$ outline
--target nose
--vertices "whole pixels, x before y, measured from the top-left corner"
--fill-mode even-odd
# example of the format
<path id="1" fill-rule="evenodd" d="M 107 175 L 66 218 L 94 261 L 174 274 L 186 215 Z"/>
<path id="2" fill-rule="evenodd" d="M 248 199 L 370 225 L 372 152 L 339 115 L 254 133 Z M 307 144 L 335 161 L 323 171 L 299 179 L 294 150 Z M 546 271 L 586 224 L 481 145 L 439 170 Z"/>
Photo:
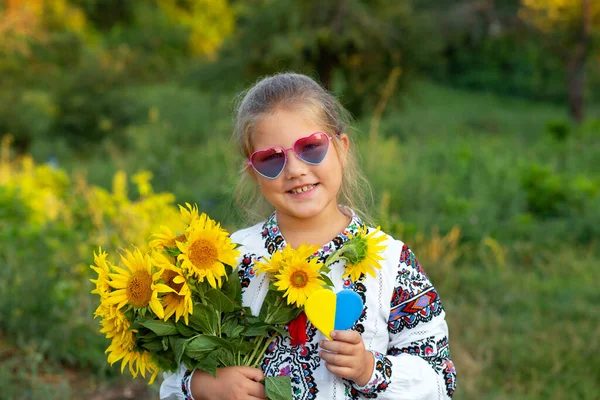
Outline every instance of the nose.
<path id="1" fill-rule="evenodd" d="M 295 152 L 290 148 L 286 153 L 287 161 L 284 170 L 285 177 L 288 179 L 291 179 L 306 175 L 308 166 L 308 164 L 299 159 Z"/>

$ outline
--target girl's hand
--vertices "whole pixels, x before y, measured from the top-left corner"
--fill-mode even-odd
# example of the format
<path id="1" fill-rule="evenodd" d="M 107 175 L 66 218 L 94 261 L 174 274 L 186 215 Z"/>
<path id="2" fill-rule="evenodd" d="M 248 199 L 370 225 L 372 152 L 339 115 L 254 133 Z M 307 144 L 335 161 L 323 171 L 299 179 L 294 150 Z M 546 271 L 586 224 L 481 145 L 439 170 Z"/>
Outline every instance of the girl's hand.
<path id="1" fill-rule="evenodd" d="M 321 348 L 326 351 L 320 351 L 320 357 L 326 361 L 326 368 L 332 373 L 337 376 L 352 380 L 359 386 L 363 386 L 367 384 L 371 378 L 374 366 L 374 358 L 371 352 L 365 349 L 364 343 L 362 337 L 358 332 L 349 330 L 343 331 L 334 331 L 331 333 L 332 341 L 324 340 L 321 343 Z"/>
<path id="2" fill-rule="evenodd" d="M 198 370 L 194 372 L 190 386 L 193 397 L 197 400 L 219 400 L 258 399 L 266 399 L 264 385 L 260 382 L 264 377 L 262 370 L 255 368 L 239 366 L 217 369 L 216 378 L 203 371 Z"/>

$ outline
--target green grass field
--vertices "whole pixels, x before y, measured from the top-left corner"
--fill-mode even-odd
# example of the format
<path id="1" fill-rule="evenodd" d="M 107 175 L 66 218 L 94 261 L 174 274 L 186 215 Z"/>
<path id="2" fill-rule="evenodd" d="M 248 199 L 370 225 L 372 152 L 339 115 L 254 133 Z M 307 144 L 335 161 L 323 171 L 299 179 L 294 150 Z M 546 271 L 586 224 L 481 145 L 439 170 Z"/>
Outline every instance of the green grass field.
<path id="1" fill-rule="evenodd" d="M 485 94 L 460 91 L 420 82 L 405 95 L 390 102 L 375 136 L 370 138 L 371 117 L 358 120 L 353 134 L 376 198 L 371 214 L 388 231 L 410 245 L 439 291 L 447 312 L 452 355 L 458 372 L 456 399 L 595 399 L 600 391 L 600 307 L 600 267 L 600 106 L 590 106 L 588 121 L 576 128 L 567 123 L 565 109 L 557 105 L 533 103 Z M 202 209 L 231 229 L 240 228 L 240 216 L 232 212 L 232 193 L 240 161 L 229 142 L 231 96 L 209 95 L 170 86 L 129 89 L 121 95 L 137 96 L 143 117 L 118 135 L 125 147 L 106 140 L 84 154 L 75 154 L 59 143 L 34 142 L 31 152 L 39 163 L 54 157 L 68 173 L 85 174 L 89 182 L 108 188 L 115 170 L 123 169 L 130 175 L 143 168 L 152 171 L 155 191 L 174 192 L 178 202 L 197 202 Z M 114 384 L 118 370 L 105 365 L 100 334 L 82 352 L 76 342 L 58 345 L 47 342 L 45 330 L 30 327 L 47 323 L 27 320 L 26 314 L 12 320 L 0 339 L 0 384 L 8 399 L 35 398 L 42 393 L 49 399 L 79 398 L 79 390 L 94 391 Z M 2 275 L 4 282 L 13 283 L 18 270 L 24 280 L 35 280 L 45 266 L 39 253 L 35 263 L 23 269 L 11 256 L 0 257 L 7 268 Z M 14 304 L 13 292 L 0 289 L 0 304 Z M 83 326 L 95 326 L 85 307 L 79 316 Z M 78 298 L 90 298 L 87 282 L 80 283 Z M 14 245 L 7 237 L 0 246 L 3 251 Z M 73 337 L 90 338 L 91 332 L 71 333 Z M 156 398 L 157 383 L 145 395 Z M 38 308 L 57 306 L 40 299 Z M 48 285 L 58 284 L 50 275 Z M 454 226 L 460 238 L 451 235 Z"/>

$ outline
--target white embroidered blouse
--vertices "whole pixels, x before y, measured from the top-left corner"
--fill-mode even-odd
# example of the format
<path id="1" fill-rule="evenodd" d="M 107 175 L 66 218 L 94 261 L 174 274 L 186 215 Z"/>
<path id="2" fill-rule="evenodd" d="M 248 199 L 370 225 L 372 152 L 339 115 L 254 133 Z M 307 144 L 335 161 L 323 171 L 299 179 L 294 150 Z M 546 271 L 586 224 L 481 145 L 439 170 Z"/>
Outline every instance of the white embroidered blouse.
<path id="1" fill-rule="evenodd" d="M 308 320 L 306 345 L 291 346 L 289 337 L 278 336 L 266 350 L 261 366 L 266 376 L 290 375 L 294 400 L 375 398 L 384 399 L 450 399 L 454 393 L 456 382 L 456 373 L 450 357 L 447 325 L 445 321 L 445 313 L 438 294 L 412 252 L 404 243 L 387 235 L 381 270 L 376 270 L 376 277 L 363 276 L 355 282 L 343 277 L 345 266 L 343 259 L 333 263 L 329 275 L 335 285 L 335 291 L 353 290 L 362 297 L 364 303 L 363 314 L 351 329 L 361 333 L 366 347 L 374 354 L 375 362 L 371 380 L 364 387 L 329 373 L 318 355 L 320 341 L 325 338 Z M 275 213 L 267 221 L 236 232 L 232 236 L 233 242 L 241 244 L 238 271 L 243 289 L 243 303 L 257 316 L 268 289 L 267 274 L 256 275 L 253 267 L 257 260 L 285 247 L 286 243 L 278 227 Z M 160 398 L 164 400 L 192 400 L 189 388 L 191 373 L 182 365 L 178 372 L 165 374 L 160 390 Z M 350 234 L 354 234 L 363 222 L 354 214 L 350 224 L 329 243 L 322 247 L 317 256 L 323 261 L 334 251 L 344 245 Z"/>

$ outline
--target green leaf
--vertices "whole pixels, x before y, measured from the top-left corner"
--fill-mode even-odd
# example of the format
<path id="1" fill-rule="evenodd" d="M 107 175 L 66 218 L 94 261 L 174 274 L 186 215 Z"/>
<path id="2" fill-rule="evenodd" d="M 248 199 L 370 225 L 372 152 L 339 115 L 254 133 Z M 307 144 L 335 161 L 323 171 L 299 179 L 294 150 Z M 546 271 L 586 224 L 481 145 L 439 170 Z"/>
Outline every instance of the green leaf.
<path id="1" fill-rule="evenodd" d="M 227 296 L 231 300 L 238 303 L 241 303 L 242 299 L 241 295 L 242 291 L 241 283 L 239 279 L 237 271 L 233 270 L 229 275 L 227 280 L 223 283 L 223 291 Z"/>
<path id="2" fill-rule="evenodd" d="M 233 366 L 237 364 L 234 353 L 231 349 L 222 348 L 218 348 L 217 351 L 217 365 L 220 367 L 226 367 Z"/>
<path id="3" fill-rule="evenodd" d="M 289 336 L 289 334 L 283 326 L 280 326 L 275 325 L 271 326 L 271 329 L 277 332 L 281 335 L 285 337 Z"/>
<path id="4" fill-rule="evenodd" d="M 164 371 L 174 371 L 179 368 L 179 364 L 176 365 L 173 356 L 173 352 L 156 352 L 152 354 L 152 360 L 157 363 L 159 368 Z"/>
<path id="5" fill-rule="evenodd" d="M 173 336 L 169 336 L 170 344 L 173 351 L 174 357 L 177 365 L 180 365 L 183 356 L 186 348 L 190 340 L 186 339 L 177 338 Z"/>
<path id="6" fill-rule="evenodd" d="M 242 341 L 240 342 L 235 343 L 237 342 L 232 343 L 232 346 L 234 350 L 234 353 L 239 353 L 243 356 L 252 352 L 255 348 L 256 344 L 249 341 Z"/>
<path id="7" fill-rule="evenodd" d="M 248 323 L 250 323 L 254 321 L 258 321 L 260 319 L 256 316 L 253 316 L 252 313 L 251 309 L 248 307 L 243 307 L 243 311 L 242 309 L 243 314 L 240 315 L 242 315 L 244 319 L 246 319 Z"/>
<path id="8" fill-rule="evenodd" d="M 162 346 L 164 351 L 167 351 L 169 348 L 169 341 L 168 337 L 163 337 L 161 341 Z"/>
<path id="9" fill-rule="evenodd" d="M 145 343 L 144 342 L 141 346 L 151 352 L 156 352 L 163 351 L 163 347 L 162 342 L 161 340 L 155 340 Z"/>
<path id="10" fill-rule="evenodd" d="M 141 322 L 141 325 L 149 329 L 159 336 L 175 335 L 179 333 L 175 325 L 172 321 L 148 320 Z"/>
<path id="11" fill-rule="evenodd" d="M 182 362 L 187 370 L 191 370 L 195 368 L 196 360 L 193 359 L 186 354 L 185 355 L 185 350 L 184 353 L 181 362 L 182 360 Z"/>
<path id="12" fill-rule="evenodd" d="M 203 280 L 205 281 L 199 282 L 196 281 L 195 285 L 196 289 L 195 292 L 197 292 L 200 298 L 204 298 L 205 295 L 208 290 L 212 289 L 207 279 Z"/>
<path id="13" fill-rule="evenodd" d="M 131 323 L 129 329 L 131 330 L 133 329 L 138 330 L 144 326 L 141 324 L 147 320 L 138 320 Z"/>
<path id="14" fill-rule="evenodd" d="M 323 271 L 323 268 L 328 268 L 326 269 L 330 270 L 329 266 L 340 259 L 340 251 L 339 249 L 330 254 L 325 263 L 325 266 L 321 268 Z"/>
<path id="15" fill-rule="evenodd" d="M 172 257 L 177 257 L 181 252 L 177 246 L 173 247 L 166 247 L 165 250 L 166 254 Z"/>
<path id="16" fill-rule="evenodd" d="M 216 329 L 219 323 L 219 317 L 217 314 L 215 309 L 210 305 L 196 304 L 194 307 L 193 313 L 189 317 L 190 326 L 195 330 L 204 334 L 216 334 Z"/>
<path id="17" fill-rule="evenodd" d="M 240 336 L 240 334 L 245 330 L 245 326 L 241 324 L 236 318 L 230 318 L 222 325 L 222 332 L 226 335 L 228 339 L 234 339 Z"/>
<path id="18" fill-rule="evenodd" d="M 270 310 L 264 321 L 271 324 L 287 324 L 298 316 L 302 310 L 293 306 L 281 306 L 281 307 Z"/>
<path id="19" fill-rule="evenodd" d="M 234 304 L 231 299 L 226 296 L 221 290 L 215 289 L 214 288 L 207 291 L 205 297 L 209 304 L 213 305 L 213 306 L 219 313 L 224 312 L 230 312 L 234 310 Z"/>
<path id="20" fill-rule="evenodd" d="M 269 400 L 291 400 L 293 399 L 292 395 L 291 378 L 287 376 L 278 376 L 276 377 L 267 377 L 264 379 L 265 389 L 265 394 Z"/>
<path id="21" fill-rule="evenodd" d="M 322 273 L 328 274 L 327 273 L 331 272 L 331 269 L 330 268 L 326 266 L 322 266 L 319 271 Z"/>
<path id="22" fill-rule="evenodd" d="M 247 329 L 243 332 L 243 336 L 259 336 L 268 332 L 273 329 L 271 325 L 264 322 L 255 322 L 257 323 L 250 324 Z"/>
<path id="23" fill-rule="evenodd" d="M 139 330 L 138 334 L 135 335 L 137 342 L 137 340 L 147 342 L 151 341 L 159 337 L 155 333 L 151 331 L 146 328 L 142 327 L 142 329 L 138 328 Z"/>
<path id="24" fill-rule="evenodd" d="M 269 289 L 261 307 L 259 314 L 259 320 L 265 321 L 269 313 L 271 308 L 273 308 L 278 301 L 282 301 L 282 297 L 280 293 L 276 290 L 269 288 Z"/>
<path id="25" fill-rule="evenodd" d="M 196 362 L 194 367 L 198 369 L 206 372 L 210 374 L 214 377 L 216 377 L 217 363 L 217 351 L 215 350 L 208 353 Z"/>
<path id="26" fill-rule="evenodd" d="M 323 280 L 328 287 L 333 288 L 334 288 L 334 285 L 330 278 L 325 274 L 320 274 L 321 279 Z"/>
<path id="27" fill-rule="evenodd" d="M 206 354 L 216 349 L 221 347 L 226 349 L 233 350 L 232 345 L 227 341 L 216 336 L 210 335 L 198 335 L 198 336 L 190 340 L 185 349 L 185 353 L 192 358 L 199 359 L 206 356 Z"/>
<path id="28" fill-rule="evenodd" d="M 199 333 L 195 331 L 189 327 L 185 325 L 185 323 L 180 319 L 181 320 L 176 323 L 176 327 L 180 334 L 186 337 L 190 337 L 195 335 Z"/>

